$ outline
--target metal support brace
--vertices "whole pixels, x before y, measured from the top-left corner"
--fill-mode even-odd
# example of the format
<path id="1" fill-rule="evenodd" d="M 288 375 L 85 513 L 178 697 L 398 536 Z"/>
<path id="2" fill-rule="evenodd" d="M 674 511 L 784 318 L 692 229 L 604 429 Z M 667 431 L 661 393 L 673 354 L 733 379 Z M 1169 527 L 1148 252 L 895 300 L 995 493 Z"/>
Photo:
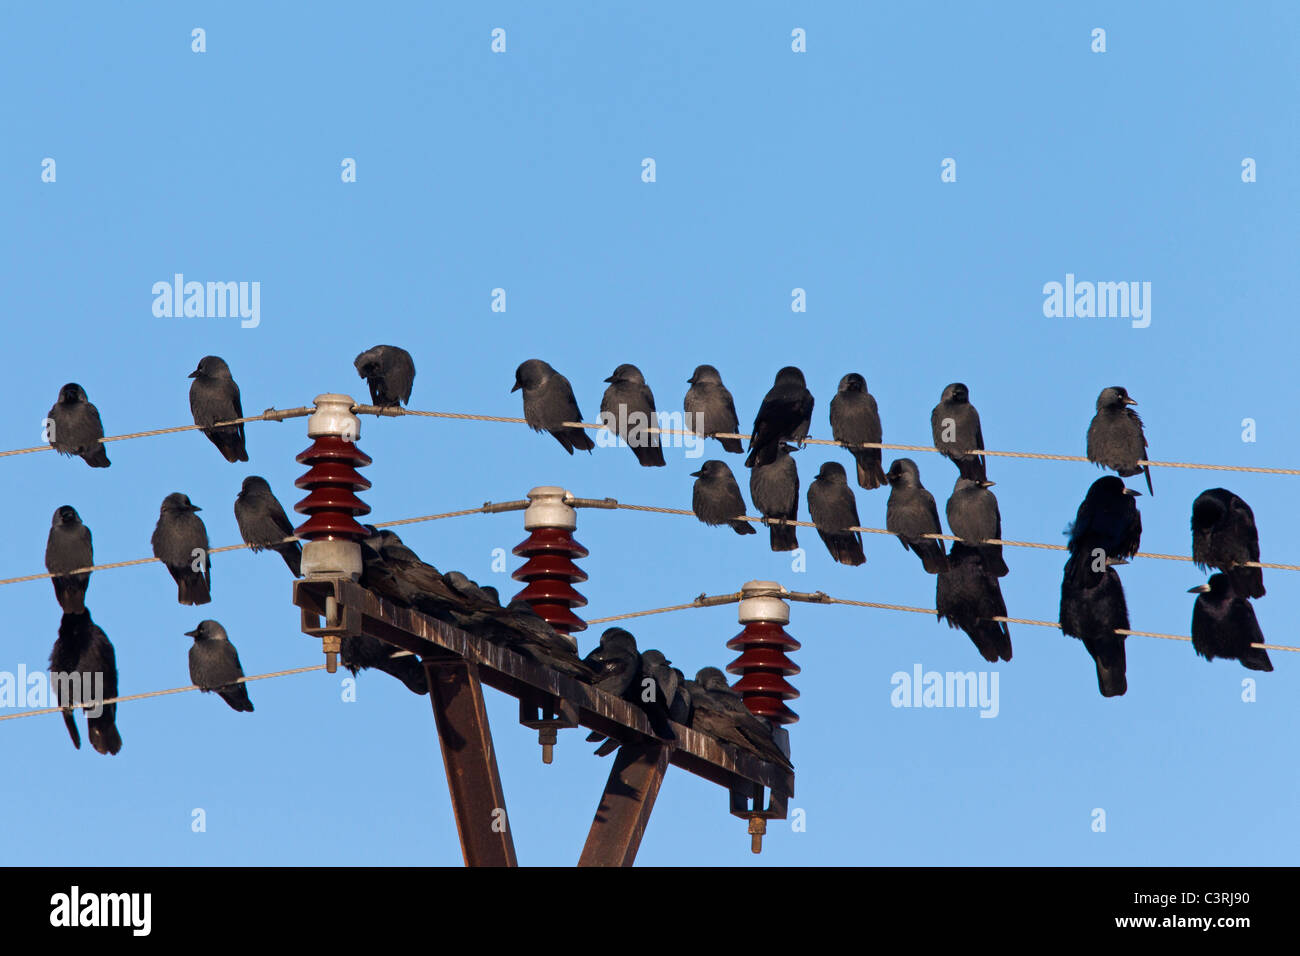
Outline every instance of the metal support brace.
<path id="1" fill-rule="evenodd" d="M 591 828 L 579 860 L 578 866 L 615 866 L 630 867 L 633 863 L 669 763 L 670 748 L 655 740 L 636 744 L 625 744 L 619 748 Z"/>

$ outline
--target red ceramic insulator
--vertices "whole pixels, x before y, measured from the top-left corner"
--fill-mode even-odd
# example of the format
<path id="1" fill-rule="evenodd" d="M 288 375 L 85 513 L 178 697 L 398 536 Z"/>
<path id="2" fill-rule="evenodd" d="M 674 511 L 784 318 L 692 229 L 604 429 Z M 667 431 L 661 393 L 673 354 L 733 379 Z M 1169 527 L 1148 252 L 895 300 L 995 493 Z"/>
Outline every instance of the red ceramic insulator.
<path id="1" fill-rule="evenodd" d="M 742 677 L 732 688 L 743 696 L 745 703 L 751 712 L 779 724 L 795 723 L 799 718 L 784 702 L 798 697 L 799 693 L 784 677 L 800 673 L 800 668 L 790 660 L 786 653 L 800 649 L 800 643 L 788 634 L 780 623 L 758 621 L 747 623 L 742 631 L 727 643 L 727 649 L 742 651 L 741 655 L 727 666 L 727 671 Z"/>
<path id="2" fill-rule="evenodd" d="M 371 508 L 354 494 L 372 487 L 370 483 L 355 470 L 370 464 L 373 460 L 352 443 L 332 434 L 315 438 L 312 445 L 296 457 L 297 462 L 310 466 L 308 472 L 296 480 L 295 486 L 309 491 L 308 496 L 294 506 L 296 512 L 308 515 L 308 520 L 294 530 L 303 540 L 340 539 L 359 541 L 369 536 L 364 527 L 354 520 L 354 516 L 368 514 Z"/>
<path id="3" fill-rule="evenodd" d="M 588 556 L 588 550 L 576 541 L 568 530 L 547 526 L 533 529 L 527 538 L 513 549 L 513 554 L 527 559 L 511 576 L 527 585 L 513 599 L 526 601 L 538 615 L 563 634 L 586 630 L 587 624 L 572 612 L 571 608 L 586 606 L 587 600 L 572 587 L 572 583 L 586 581 L 589 576 L 574 563 L 574 559 Z"/>

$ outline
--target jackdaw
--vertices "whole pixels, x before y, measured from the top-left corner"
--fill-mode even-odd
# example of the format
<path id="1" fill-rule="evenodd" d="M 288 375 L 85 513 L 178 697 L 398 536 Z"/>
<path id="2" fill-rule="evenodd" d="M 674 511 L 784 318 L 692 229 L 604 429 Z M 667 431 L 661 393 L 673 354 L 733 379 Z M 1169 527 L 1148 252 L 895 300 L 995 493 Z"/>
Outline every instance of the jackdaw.
<path id="1" fill-rule="evenodd" d="M 1265 642 L 1250 600 L 1238 590 L 1234 581 L 1228 574 L 1217 573 L 1211 576 L 1208 583 L 1190 589 L 1189 593 L 1197 593 L 1192 619 L 1192 642 L 1197 655 L 1211 661 L 1218 658 L 1239 660 L 1247 669 L 1272 672 L 1273 668 L 1266 649 L 1251 647 Z"/>
<path id="2" fill-rule="evenodd" d="M 887 504 L 886 529 L 898 537 L 903 547 L 916 553 L 927 573 L 937 574 L 947 569 L 948 564 L 942 539 L 926 538 L 925 534 L 942 534 L 935 499 L 922 485 L 916 464 L 909 458 L 901 458 L 893 461 L 886 477 L 892 488 Z"/>
<path id="3" fill-rule="evenodd" d="M 401 649 L 369 635 L 359 634 L 343 637 L 340 644 L 340 663 L 355 677 L 363 670 L 372 668 L 387 673 L 400 681 L 415 695 L 428 695 L 427 675 L 423 665 L 417 656 L 402 653 Z"/>
<path id="4" fill-rule="evenodd" d="M 825 462 L 808 488 L 807 497 L 810 516 L 830 554 L 839 563 L 855 566 L 865 563 L 865 559 L 860 532 L 847 530 L 859 526 L 855 497 L 844 468 L 839 462 Z"/>
<path id="5" fill-rule="evenodd" d="M 213 427 L 218 422 L 235 420 L 243 417 L 239 388 L 233 379 L 227 363 L 221 357 L 208 355 L 202 358 L 194 372 L 188 376 L 194 380 L 190 390 L 190 405 L 195 423 L 217 448 L 228 462 L 245 462 L 249 460 L 246 452 L 243 423 Z"/>
<path id="6" fill-rule="evenodd" d="M 931 419 L 933 440 L 938 451 L 957 465 L 961 476 L 977 481 L 987 480 L 984 456 L 970 453 L 985 448 L 977 409 L 969 402 L 969 391 L 964 383 L 951 383 L 943 390 L 940 402 L 933 408 Z"/>
<path id="7" fill-rule="evenodd" d="M 368 383 L 372 404 L 378 406 L 395 406 L 409 403 L 415 372 L 414 364 L 410 353 L 399 347 L 387 345 L 377 345 L 359 354 L 353 362 L 360 377 Z"/>
<path id="8" fill-rule="evenodd" d="M 89 402 L 86 393 L 78 383 L 67 383 L 60 389 L 58 400 L 48 413 L 48 437 L 50 446 L 61 455 L 80 456 L 89 466 L 97 468 L 109 467 L 111 463 L 100 440 L 105 436 L 98 409 Z"/>
<path id="9" fill-rule="evenodd" d="M 1239 592 L 1249 597 L 1258 598 L 1265 595 L 1261 568 L 1244 566 L 1246 562 L 1258 562 L 1260 558 L 1258 535 L 1252 510 L 1245 501 L 1232 492 L 1222 488 L 1213 488 L 1202 492 L 1193 503 L 1191 524 L 1193 561 L 1201 569 L 1213 567 L 1226 572 L 1234 581 Z"/>
<path id="10" fill-rule="evenodd" d="M 881 448 L 850 447 L 862 442 L 879 443 L 884 439 L 876 399 L 869 392 L 864 377 L 857 373 L 849 373 L 842 377 L 830 405 L 830 423 L 834 440 L 846 443 L 857 464 L 857 480 L 860 487 L 870 490 L 878 488 L 887 482 L 881 465 L 882 459 Z"/>
<path id="11" fill-rule="evenodd" d="M 564 427 L 565 422 L 581 423 L 582 417 L 568 379 L 539 358 L 524 361 L 517 369 L 514 385 L 511 391 L 523 390 L 523 405 L 525 421 L 534 431 L 548 431 L 572 455 L 575 448 L 590 451 L 596 446 L 584 428 Z"/>
<path id="12" fill-rule="evenodd" d="M 732 395 L 723 383 L 718 371 L 713 365 L 698 365 L 688 382 L 691 386 L 685 395 L 683 404 L 684 410 L 692 419 L 695 433 L 710 437 L 720 434 L 739 434 L 739 422 Z M 742 440 L 734 438 L 717 438 L 724 450 L 731 453 L 743 452 Z"/>
<path id="13" fill-rule="evenodd" d="M 997 575 L 987 567 L 985 556 L 981 549 L 955 541 L 948 555 L 949 567 L 937 576 L 936 591 L 937 617 L 946 620 L 951 628 L 961 628 L 970 638 L 984 659 L 991 662 L 1012 660 L 1012 647 L 1007 624 L 992 618 L 1008 616 Z"/>
<path id="14" fill-rule="evenodd" d="M 279 553 L 295 577 L 301 576 L 301 543 L 283 540 L 294 535 L 294 529 L 283 508 L 264 478 L 255 475 L 245 478 L 234 503 L 234 512 L 242 539 L 255 552 L 269 548 Z"/>
<path id="15" fill-rule="evenodd" d="M 790 446 L 782 443 L 777 446 L 774 458 L 769 464 L 757 465 L 751 470 L 750 483 L 751 499 L 755 507 L 765 518 L 796 520 L 799 495 L 799 477 Z M 797 535 L 797 525 L 769 524 L 771 550 L 777 552 L 794 550 L 798 548 Z"/>
<path id="16" fill-rule="evenodd" d="M 793 441 L 801 448 L 810 428 L 814 399 L 806 386 L 804 375 L 797 367 L 787 366 L 777 372 L 773 386 L 764 397 L 752 428 L 748 455 L 745 462 L 746 467 L 770 464 L 778 453 L 778 448 L 784 441 Z"/>
<path id="17" fill-rule="evenodd" d="M 682 675 L 660 650 L 651 649 L 641 653 L 638 676 L 623 694 L 624 699 L 635 704 L 645 712 L 655 734 L 662 739 L 675 740 L 676 736 L 669 721 L 676 720 L 683 714 L 680 703 Z M 590 742 L 604 741 L 594 754 L 604 757 L 614 751 L 623 742 L 593 731 L 586 739 Z"/>
<path id="18" fill-rule="evenodd" d="M 744 535 L 757 533 L 751 522 L 743 520 L 745 513 L 745 503 L 734 475 L 726 463 L 719 460 L 709 460 L 704 462 L 700 470 L 691 474 L 697 479 L 693 485 L 692 509 L 696 517 L 708 526 L 729 525 L 737 534 Z"/>
<path id="19" fill-rule="evenodd" d="M 1092 576 L 1081 573 L 1075 565 L 1091 558 L 1085 555 L 1071 555 L 1066 563 L 1062 584 L 1059 620 L 1064 634 L 1080 639 L 1095 662 L 1099 689 L 1104 697 L 1122 696 L 1127 691 L 1125 645 L 1125 635 L 1115 633 L 1116 629 L 1129 630 L 1129 621 L 1125 597 L 1118 573 L 1110 566 Z"/>
<path id="20" fill-rule="evenodd" d="M 1129 406 L 1137 404 L 1123 387 L 1113 386 L 1102 390 L 1096 402 L 1096 413 L 1090 424 L 1087 436 L 1087 457 L 1089 461 L 1115 471 L 1124 478 L 1144 472 L 1149 494 L 1153 494 L 1149 466 L 1137 464 L 1146 458 L 1147 443 L 1141 419 Z"/>
<path id="21" fill-rule="evenodd" d="M 603 632 L 596 647 L 583 659 L 583 663 L 594 672 L 591 686 L 615 696 L 624 697 L 640 675 L 640 657 L 634 636 L 623 628 L 611 627 Z"/>
<path id="22" fill-rule="evenodd" d="M 249 696 L 246 683 L 239 681 L 244 675 L 235 646 L 230 642 L 224 627 L 215 620 L 208 619 L 203 621 L 192 631 L 185 633 L 195 640 L 189 651 L 189 669 L 191 680 L 204 693 L 215 691 L 236 712 L 253 712 L 254 708 Z"/>
<path id="23" fill-rule="evenodd" d="M 600 408 L 600 419 L 607 429 L 624 440 L 629 445 L 641 466 L 654 467 L 666 465 L 660 442 L 660 434 L 649 430 L 659 426 L 653 395 L 636 365 L 625 363 L 618 366 L 605 381 L 610 384 L 604 394 Z"/>
<path id="24" fill-rule="evenodd" d="M 210 602 L 210 556 L 206 528 L 196 512 L 200 510 L 184 493 L 175 492 L 168 495 L 162 502 L 159 519 L 151 539 L 153 554 L 166 566 L 177 585 L 179 603 L 186 605 L 202 605 Z"/>
<path id="25" fill-rule="evenodd" d="M 989 572 L 999 577 L 1007 575 L 1009 571 L 1003 557 L 1003 545 L 979 543 L 991 539 L 1001 539 L 1000 513 L 997 500 L 989 489 L 996 483 L 959 477 L 946 506 L 946 515 L 951 533 L 981 552 L 984 566 Z"/>
<path id="26" fill-rule="evenodd" d="M 68 572 L 94 565 L 91 530 L 83 524 L 75 508 L 66 504 L 55 510 L 47 542 L 44 567 L 54 576 L 52 580 L 56 599 L 64 613 L 80 613 L 86 610 L 84 601 L 91 572 L 74 574 Z"/>
<path id="27" fill-rule="evenodd" d="M 63 710 L 64 721 L 75 748 L 80 749 L 81 741 L 74 715 L 74 705 L 112 699 L 118 697 L 118 679 L 114 648 L 107 636 L 92 620 L 87 610 L 62 615 L 57 638 L 50 655 L 49 668 L 58 703 Z M 118 754 L 123 743 L 115 724 L 116 703 L 107 703 L 86 708 L 87 731 L 92 748 L 100 754 Z"/>
<path id="28" fill-rule="evenodd" d="M 745 704 L 741 695 L 730 687 L 724 674 L 717 667 L 706 667 L 699 670 L 695 681 L 685 682 L 693 704 L 692 728 L 724 743 L 739 747 L 788 770 L 793 769 L 790 759 L 775 742 L 770 722 L 751 713 Z"/>

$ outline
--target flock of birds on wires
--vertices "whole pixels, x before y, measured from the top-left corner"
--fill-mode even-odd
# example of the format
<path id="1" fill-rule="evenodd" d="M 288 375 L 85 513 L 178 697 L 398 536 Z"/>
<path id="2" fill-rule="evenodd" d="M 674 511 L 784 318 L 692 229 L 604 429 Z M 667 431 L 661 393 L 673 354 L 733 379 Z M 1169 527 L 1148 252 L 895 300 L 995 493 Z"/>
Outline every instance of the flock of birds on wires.
<path id="1" fill-rule="evenodd" d="M 634 636 L 623 628 L 609 627 L 585 658 L 524 600 L 503 604 L 495 587 L 482 586 L 456 570 L 444 573 L 421 559 L 393 531 L 366 526 L 371 535 L 361 542 L 363 569 L 358 583 L 387 600 L 441 620 L 642 708 L 654 732 L 663 739 L 675 739 L 672 723 L 681 724 L 790 769 L 789 754 L 776 741 L 771 723 L 752 714 L 717 667 L 704 667 L 690 681 L 658 650 L 639 651 Z M 57 508 L 47 542 L 46 565 L 62 615 L 49 666 L 52 674 L 102 677 L 102 686 L 93 699 L 82 692 L 89 680 L 53 682 L 73 746 L 82 745 L 74 710 L 85 707 L 89 742 L 99 754 L 117 754 L 122 747 L 114 703 L 90 706 L 119 694 L 114 645 L 91 617 L 86 603 L 93 553 L 91 532 L 73 506 Z M 199 606 L 212 602 L 211 551 L 200 509 L 182 492 L 165 496 L 152 538 L 153 554 L 173 577 L 180 605 Z M 243 417 L 239 390 L 224 359 L 206 355 L 191 375 L 190 404 L 195 423 L 229 463 L 248 462 L 243 424 L 224 424 Z M 301 576 L 301 547 L 287 514 L 264 477 L 246 477 L 232 507 L 243 540 L 253 551 L 276 551 L 295 577 Z M 254 711 L 237 651 L 220 622 L 207 618 L 185 635 L 194 639 L 188 658 L 191 680 L 202 692 L 215 692 L 236 712 Z M 61 454 L 81 457 L 92 468 L 109 467 L 100 415 L 79 384 L 64 385 L 46 423 L 49 444 Z M 339 659 L 354 676 L 366 668 L 388 673 L 415 694 L 428 695 L 427 676 L 418 658 L 374 637 L 363 634 L 343 638 Z M 408 402 L 415 369 L 408 352 L 378 345 L 358 356 L 354 363 L 378 407 Z M 622 742 L 592 734 L 599 755 L 608 755 Z"/>
<path id="2" fill-rule="evenodd" d="M 898 458 L 885 470 L 880 449 L 883 433 L 877 404 L 861 374 L 848 373 L 840 381 L 828 412 L 833 438 L 853 456 L 858 487 L 870 491 L 889 486 L 885 526 L 936 580 L 937 616 L 967 634 L 986 661 L 1010 661 L 1013 652 L 999 580 L 1009 572 L 1001 546 L 1001 517 L 987 472 L 980 418 L 964 383 L 948 384 L 930 417 L 935 446 L 959 471 L 945 511 L 955 541 L 945 550 L 936 502 L 911 458 Z M 585 659 L 525 602 L 502 603 L 497 592 L 454 571 L 444 574 L 420 559 L 395 533 L 368 526 L 360 583 L 394 602 L 468 630 L 645 708 L 657 733 L 668 736 L 670 718 L 788 766 L 767 721 L 751 715 L 717 668 L 704 668 L 690 682 L 657 649 L 639 653 L 631 633 L 610 627 Z M 1120 479 L 1142 474 L 1152 494 L 1143 426 L 1124 387 L 1103 388 L 1087 433 L 1087 458 L 1121 477 L 1106 475 L 1091 485 L 1071 525 L 1061 590 L 1060 627 L 1066 635 L 1079 639 L 1093 659 L 1103 697 L 1127 692 L 1124 643 L 1130 620 L 1117 568 L 1138 552 L 1141 532 L 1136 491 Z M 805 446 L 815 402 L 798 367 L 782 368 L 759 406 L 746 451 L 732 395 L 713 366 L 701 364 L 690 377 L 683 403 L 689 430 L 746 459 L 751 497 L 767 526 L 772 551 L 796 550 L 800 479 L 792 454 Z M 1272 670 L 1251 602 L 1264 595 L 1255 518 L 1246 502 L 1226 489 L 1212 487 L 1196 497 L 1191 513 L 1193 562 L 1219 571 L 1195 591 L 1191 641 L 1200 657 L 1236 659 L 1251 670 Z M 104 699 L 118 694 L 114 648 L 85 605 L 90 573 L 73 573 L 93 564 L 91 534 L 72 505 L 56 509 L 47 544 L 46 563 L 63 616 L 49 664 L 53 673 L 104 674 Z M 175 581 L 179 604 L 197 606 L 211 602 L 211 554 L 199 507 L 180 491 L 165 496 L 152 538 L 153 552 Z M 513 391 L 522 391 L 524 419 L 534 430 L 549 432 L 569 454 L 594 449 L 569 381 L 544 361 L 532 358 L 518 366 Z M 194 422 L 229 463 L 248 462 L 243 423 L 224 424 L 243 417 L 239 390 L 224 359 L 206 355 L 191 374 L 190 404 Z M 654 395 L 635 365 L 616 367 L 601 402 L 601 424 L 619 436 L 644 467 L 664 466 Z M 833 560 L 854 567 L 865 562 L 855 493 L 841 462 L 824 461 L 805 495 L 811 519 Z M 285 511 L 264 477 L 249 475 L 233 505 L 244 544 L 277 552 L 295 577 L 300 575 L 301 549 Z M 202 691 L 218 693 L 234 711 L 253 711 L 236 649 L 220 623 L 208 618 L 191 631 L 190 677 Z M 99 413 L 79 384 L 64 385 L 46 423 L 49 445 L 64 455 L 79 456 L 92 468 L 110 467 Z M 755 535 L 737 479 L 726 461 L 711 458 L 694 473 L 692 512 L 706 524 Z M 416 369 L 408 351 L 382 344 L 359 354 L 354 363 L 378 407 L 408 404 Z M 369 667 L 388 673 L 419 695 L 429 692 L 423 668 L 414 657 L 364 634 L 344 640 L 341 659 L 353 674 Z M 112 704 L 87 721 L 91 745 L 100 753 L 117 753 L 121 745 Z M 59 700 L 74 746 L 81 747 L 71 700 L 61 689 Z"/>

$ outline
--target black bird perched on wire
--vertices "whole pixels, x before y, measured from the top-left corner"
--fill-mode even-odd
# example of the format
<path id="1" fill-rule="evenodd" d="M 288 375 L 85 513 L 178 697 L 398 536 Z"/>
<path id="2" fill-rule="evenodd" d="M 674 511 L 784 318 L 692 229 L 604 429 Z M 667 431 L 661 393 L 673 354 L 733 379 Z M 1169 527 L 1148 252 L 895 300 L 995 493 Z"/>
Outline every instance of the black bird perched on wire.
<path id="1" fill-rule="evenodd" d="M 778 453 L 778 446 L 787 441 L 793 441 L 801 448 L 810 428 L 814 399 L 807 387 L 802 370 L 788 365 L 777 372 L 773 386 L 764 397 L 751 431 L 750 450 L 745 462 L 746 467 L 770 464 Z"/>
<path id="2" fill-rule="evenodd" d="M 871 490 L 886 484 L 882 463 L 881 449 L 850 447 L 859 443 L 880 443 L 884 439 L 876 399 L 869 392 L 864 377 L 857 373 L 848 373 L 841 378 L 836 393 L 830 404 L 830 420 L 833 440 L 847 443 L 857 465 L 857 480 L 860 487 Z"/>
<path id="3" fill-rule="evenodd" d="M 210 602 L 210 556 L 206 528 L 196 512 L 200 510 L 185 494 L 177 492 L 168 495 L 162 502 L 159 519 L 151 539 L 153 554 L 165 565 L 177 584 L 178 602 L 184 605 L 202 605 Z"/>
<path id="4" fill-rule="evenodd" d="M 572 455 L 575 448 L 590 451 L 596 446 L 584 428 L 565 427 L 564 422 L 582 422 L 582 417 L 568 379 L 541 359 L 530 359 L 520 364 L 516 372 L 515 383 L 511 391 L 523 390 L 523 409 L 526 422 L 534 431 L 548 431 Z"/>
<path id="5" fill-rule="evenodd" d="M 86 392 L 78 383 L 67 383 L 60 390 L 58 399 L 48 414 L 47 434 L 49 443 L 57 453 L 68 456 L 79 456 L 92 468 L 105 468 L 111 465 L 104 446 L 100 441 L 105 435 L 98 409 L 88 399 Z"/>
<path id="6" fill-rule="evenodd" d="M 1192 619 L 1192 643 L 1197 654 L 1210 661 L 1218 658 L 1239 660 L 1246 669 L 1271 672 L 1273 668 L 1266 649 L 1251 647 L 1265 642 L 1250 600 L 1237 589 L 1236 582 L 1226 573 L 1217 573 L 1211 576 L 1208 583 L 1190 589 L 1189 593 L 1197 593 Z"/>
<path id="7" fill-rule="evenodd" d="M 1070 528 L 1068 546 L 1070 553 L 1079 558 L 1075 568 L 1093 583 L 1102 563 L 1113 564 L 1133 556 L 1139 551 L 1142 526 L 1135 499 L 1141 493 L 1125 486 L 1119 478 L 1107 475 L 1096 480 L 1089 489 Z"/>
<path id="8" fill-rule="evenodd" d="M 188 376 L 194 380 L 190 390 L 190 405 L 195 423 L 217 448 L 228 462 L 245 462 L 249 460 L 247 456 L 243 423 L 213 427 L 219 422 L 243 418 L 239 389 L 233 378 L 227 364 L 221 357 L 208 355 L 202 358 L 194 372 Z"/>
<path id="9" fill-rule="evenodd" d="M 1072 554 L 1066 562 L 1062 585 L 1059 619 L 1063 634 L 1080 639 L 1095 662 L 1099 689 L 1104 697 L 1122 696 L 1127 691 L 1125 644 L 1125 635 L 1115 633 L 1116 629 L 1129 630 L 1129 621 L 1125 597 L 1118 573 L 1110 566 L 1093 575 L 1084 574 L 1075 566 L 1082 561 L 1092 562 L 1091 555 Z"/>
<path id="10" fill-rule="evenodd" d="M 118 678 L 114 648 L 107 636 L 92 620 L 88 611 L 65 613 L 61 619 L 57 638 L 50 655 L 49 668 L 58 704 L 63 710 L 64 721 L 75 748 L 80 749 L 81 741 L 74 715 L 73 705 L 112 699 L 118 697 Z M 94 705 L 86 709 L 87 732 L 92 748 L 99 754 L 118 754 L 123 743 L 115 724 L 116 703 Z"/>
<path id="11" fill-rule="evenodd" d="M 859 526 L 859 521 L 855 498 L 844 468 L 839 462 L 825 462 L 808 489 L 807 498 L 810 516 L 830 554 L 839 563 L 856 566 L 866 563 L 860 532 L 847 530 Z"/>
<path id="12" fill-rule="evenodd" d="M 194 630 L 185 633 L 195 640 L 189 651 L 189 669 L 191 680 L 203 693 L 216 692 L 236 712 L 253 712 L 254 707 L 249 696 L 246 683 L 239 681 L 245 676 L 236 649 L 229 639 L 224 627 L 215 620 L 202 620 Z"/>
<path id="13" fill-rule="evenodd" d="M 989 489 L 996 483 L 959 477 L 946 506 L 946 515 L 951 533 L 969 545 L 978 549 L 983 557 L 983 565 L 987 571 L 999 577 L 1007 575 L 1009 571 L 1003 556 L 1002 544 L 980 544 L 988 539 L 1001 539 L 1000 513 L 996 497 Z"/>
<path id="14" fill-rule="evenodd" d="M 891 486 L 886 515 L 886 529 L 898 537 L 903 547 L 916 553 L 927 573 L 938 574 L 948 567 L 942 539 L 926 538 L 925 534 L 942 534 L 935 499 L 921 484 L 918 467 L 911 459 L 901 458 L 893 461 L 886 477 Z"/>
<path id="15" fill-rule="evenodd" d="M 91 572 L 75 574 L 69 572 L 94 565 L 91 531 L 83 522 L 73 506 L 65 505 L 55 509 L 47 542 L 45 557 L 45 567 L 51 574 L 56 599 L 64 612 L 79 613 L 85 611 L 84 601 Z"/>
<path id="16" fill-rule="evenodd" d="M 788 445 L 781 443 L 777 447 L 773 460 L 768 465 L 755 465 L 750 474 L 750 486 L 751 498 L 755 507 L 765 518 L 796 520 L 799 496 L 799 479 L 796 465 Z M 798 549 L 797 526 L 773 523 L 769 525 L 770 549 L 775 552 L 790 551 Z"/>
<path id="17" fill-rule="evenodd" d="M 745 513 L 745 504 L 737 482 L 729 466 L 721 460 L 709 460 L 704 462 L 700 470 L 691 474 L 697 479 L 693 486 L 692 509 L 696 517 L 708 526 L 728 525 L 739 535 L 756 534 L 756 530 L 750 522 L 743 520 Z"/>
<path id="18" fill-rule="evenodd" d="M 946 620 L 950 627 L 962 629 L 970 638 L 984 659 L 991 662 L 1012 660 L 1012 647 L 1007 624 L 992 618 L 1008 616 L 997 575 L 987 567 L 985 556 L 981 549 L 954 541 L 948 556 L 949 568 L 937 575 L 936 588 L 937 617 Z"/>
<path id="19" fill-rule="evenodd" d="M 297 541 L 283 540 L 294 535 L 294 529 L 283 508 L 264 478 L 255 475 L 245 478 L 234 503 L 234 512 L 242 540 L 255 552 L 269 548 L 279 553 L 295 577 L 301 576 L 301 544 Z"/>
<path id="20" fill-rule="evenodd" d="M 640 371 L 635 365 L 625 363 L 619 365 L 605 381 L 610 384 L 604 394 L 600 409 L 600 419 L 607 429 L 624 440 L 632 450 L 640 465 L 647 467 L 666 466 L 659 434 L 648 429 L 659 427 L 653 394 Z"/>
<path id="21" fill-rule="evenodd" d="M 686 685 L 693 705 L 691 728 L 720 741 L 740 748 L 789 770 L 793 768 L 789 758 L 773 739 L 772 724 L 751 713 L 743 702 L 742 696 L 731 688 L 721 670 L 715 667 L 706 667 L 699 670 L 695 681 L 687 681 Z"/>
<path id="22" fill-rule="evenodd" d="M 1252 598 L 1264 597 L 1265 593 L 1261 568 L 1245 566 L 1246 562 L 1258 562 L 1260 558 L 1258 535 L 1252 510 L 1245 501 L 1227 489 L 1213 488 L 1202 492 L 1193 503 L 1191 524 L 1193 561 L 1201 569 L 1213 567 L 1225 572 L 1233 579 L 1238 592 Z"/>
<path id="23" fill-rule="evenodd" d="M 951 383 L 943 390 L 940 401 L 932 411 L 931 419 L 933 440 L 938 451 L 957 465 L 961 476 L 977 481 L 987 480 L 985 457 L 970 453 L 985 448 L 977 409 L 969 402 L 969 390 L 964 383 Z"/>
<path id="24" fill-rule="evenodd" d="M 377 345 L 357 355 L 353 363 L 360 377 L 368 383 L 372 404 L 378 406 L 395 406 L 409 403 L 415 372 L 413 360 L 409 352 L 399 347 L 387 345 Z"/>
<path id="25" fill-rule="evenodd" d="M 1087 436 L 1087 457 L 1089 461 L 1115 471 L 1123 478 L 1144 473 L 1149 493 L 1153 494 L 1149 466 L 1137 464 L 1146 458 L 1147 443 L 1141 418 L 1127 406 L 1137 405 L 1123 387 L 1113 386 L 1102 390 L 1096 402 L 1096 413 L 1090 425 Z"/>
<path id="26" fill-rule="evenodd" d="M 692 419 L 692 430 L 706 437 L 715 437 L 718 433 L 739 434 L 739 422 L 732 395 L 723 383 L 719 372 L 713 365 L 698 365 L 688 382 L 691 386 L 685 395 L 683 404 L 684 410 Z M 744 449 L 739 438 L 717 438 L 724 450 L 731 453 L 740 453 Z"/>

